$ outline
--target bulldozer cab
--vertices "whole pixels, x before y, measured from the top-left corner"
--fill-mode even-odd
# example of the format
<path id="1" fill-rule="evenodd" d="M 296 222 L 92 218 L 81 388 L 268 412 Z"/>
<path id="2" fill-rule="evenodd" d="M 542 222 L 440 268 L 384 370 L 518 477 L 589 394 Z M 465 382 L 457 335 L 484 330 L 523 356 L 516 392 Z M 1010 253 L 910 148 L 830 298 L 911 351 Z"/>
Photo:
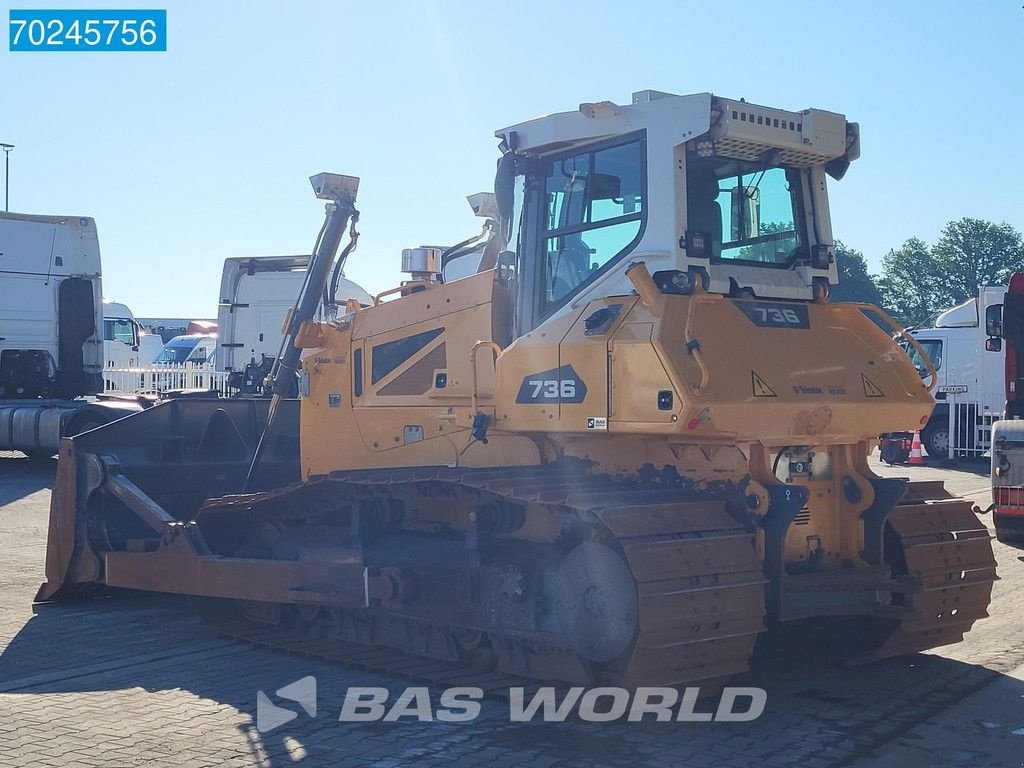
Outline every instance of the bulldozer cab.
<path id="1" fill-rule="evenodd" d="M 530 197 L 534 242 L 520 244 L 523 251 L 540 257 L 521 260 L 522 285 L 533 302 L 527 315 L 540 319 L 547 318 L 616 265 L 618 256 L 630 250 L 638 241 L 645 219 L 644 139 L 635 135 L 537 163 L 531 186 L 536 185 L 536 193 Z"/>
<path id="2" fill-rule="evenodd" d="M 840 115 L 815 109 L 795 113 L 721 99 L 710 94 L 678 96 L 647 91 L 635 94 L 631 105 L 582 104 L 578 112 L 545 116 L 498 132 L 505 154 L 499 165 L 496 192 L 507 250 L 502 259 L 515 284 L 514 338 L 595 298 L 633 292 L 625 273 L 631 262 L 644 261 L 662 292 L 689 293 L 696 287 L 732 296 L 809 300 L 824 297 L 837 278 L 825 180 L 826 173 L 838 179 L 859 152 L 859 129 Z"/>

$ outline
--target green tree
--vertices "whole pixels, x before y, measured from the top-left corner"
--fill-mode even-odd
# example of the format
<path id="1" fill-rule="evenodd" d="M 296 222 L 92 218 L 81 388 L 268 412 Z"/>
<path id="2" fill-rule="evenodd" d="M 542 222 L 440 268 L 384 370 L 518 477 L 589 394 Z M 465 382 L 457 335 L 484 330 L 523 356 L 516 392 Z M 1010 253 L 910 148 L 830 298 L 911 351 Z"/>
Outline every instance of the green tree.
<path id="1" fill-rule="evenodd" d="M 863 253 L 847 246 L 837 239 L 834 245 L 839 276 L 839 283 L 832 289 L 831 300 L 838 302 L 861 302 L 877 305 L 883 304 L 881 292 L 874 276 L 869 273 Z"/>
<path id="2" fill-rule="evenodd" d="M 1021 236 L 1012 226 L 1004 222 L 1000 224 L 979 219 L 967 217 L 947 223 L 932 251 L 943 276 L 943 284 L 949 298 L 951 306 L 977 296 L 979 288 L 988 285 L 1006 285 L 1012 272 L 1024 269 L 1024 247 Z"/>
<path id="3" fill-rule="evenodd" d="M 1007 223 L 997 224 L 983 220 L 966 217 L 946 224 L 936 244 L 931 248 L 919 238 L 910 238 L 899 249 L 893 250 L 884 258 L 882 276 L 879 282 L 884 306 L 894 317 L 909 326 L 931 324 L 939 312 L 977 296 L 981 286 L 1006 284 L 1013 272 L 1024 269 L 1024 244 L 1020 233 Z"/>
<path id="4" fill-rule="evenodd" d="M 883 259 L 883 269 L 879 285 L 882 296 L 882 305 L 894 318 L 909 327 L 929 324 L 938 312 L 952 305 L 942 268 L 933 252 L 926 243 L 918 238 L 911 237 L 899 249 L 891 250 Z"/>

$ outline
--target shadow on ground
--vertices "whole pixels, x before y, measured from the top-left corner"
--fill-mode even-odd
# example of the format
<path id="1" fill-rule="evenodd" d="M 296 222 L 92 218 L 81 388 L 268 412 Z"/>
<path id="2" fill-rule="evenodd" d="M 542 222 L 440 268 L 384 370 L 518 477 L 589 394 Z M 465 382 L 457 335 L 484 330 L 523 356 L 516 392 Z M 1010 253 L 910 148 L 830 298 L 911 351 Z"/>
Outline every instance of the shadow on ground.
<path id="1" fill-rule="evenodd" d="M 36 605 L 34 615 L 0 656 L 0 693 L 38 694 L 141 689 L 151 692 L 187 692 L 216 705 L 210 708 L 225 735 L 236 729 L 239 743 L 247 745 L 254 765 L 293 766 L 296 743 L 308 755 L 309 765 L 359 765 L 387 759 L 428 765 L 433 760 L 459 764 L 593 766 L 787 764 L 840 766 L 876 755 L 881 746 L 999 677 L 997 672 L 934 655 L 921 654 L 849 668 L 775 650 L 771 658 L 758 658 L 752 670 L 733 684 L 765 688 L 769 699 L 761 719 L 746 723 L 613 722 L 511 723 L 507 701 L 488 700 L 476 720 L 464 723 L 421 722 L 407 718 L 397 723 L 340 723 L 337 717 L 347 689 L 354 686 L 387 686 L 392 704 L 403 689 L 418 683 L 348 667 L 327 664 L 219 640 L 198 623 L 184 599 L 125 593 L 87 605 Z M 317 718 L 301 717 L 264 735 L 254 728 L 257 689 L 269 693 L 306 675 L 315 675 L 319 685 Z M 130 720 L 132 713 L 110 712 L 111 721 Z M 438 708 L 440 692 L 433 688 L 430 700 Z M 170 713 L 169 726 L 182 714 Z"/>
<path id="2" fill-rule="evenodd" d="M 52 488 L 57 464 L 56 459 L 32 460 L 17 452 L 1 451 L 0 456 L 0 507 L 10 504 L 40 490 Z"/>

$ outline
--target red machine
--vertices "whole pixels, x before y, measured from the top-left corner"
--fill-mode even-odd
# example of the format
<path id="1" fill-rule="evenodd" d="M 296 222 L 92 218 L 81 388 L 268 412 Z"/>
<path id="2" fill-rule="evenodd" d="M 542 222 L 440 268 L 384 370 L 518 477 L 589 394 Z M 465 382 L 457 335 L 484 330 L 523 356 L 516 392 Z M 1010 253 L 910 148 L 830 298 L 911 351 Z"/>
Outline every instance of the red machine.
<path id="1" fill-rule="evenodd" d="M 990 337 L 986 343 L 988 349 L 997 350 L 1005 343 L 1006 408 L 1004 418 L 992 426 L 992 507 L 997 539 L 1006 542 L 1024 541 L 1024 381 L 1021 377 L 1024 372 L 1024 271 L 1012 275 L 1002 306 L 991 306 L 986 316 L 986 331 Z"/>

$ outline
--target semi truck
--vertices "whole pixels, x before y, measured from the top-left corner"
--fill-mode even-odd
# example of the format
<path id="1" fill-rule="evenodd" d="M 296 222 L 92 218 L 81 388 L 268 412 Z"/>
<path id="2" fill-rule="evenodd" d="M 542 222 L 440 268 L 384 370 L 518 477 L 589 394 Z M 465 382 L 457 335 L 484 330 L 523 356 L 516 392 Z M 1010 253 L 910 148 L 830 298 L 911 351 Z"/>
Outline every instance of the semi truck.
<path id="1" fill-rule="evenodd" d="M 306 279 L 310 256 L 305 255 L 262 257 L 233 257 L 225 259 L 222 275 L 217 325 L 219 333 L 215 363 L 216 370 L 227 373 L 229 390 L 239 394 L 254 395 L 263 393 L 263 383 L 280 351 L 283 336 L 282 325 Z M 373 297 L 357 284 L 339 275 L 335 287 L 335 298 L 343 304 L 352 298 L 361 306 L 373 305 Z"/>
<path id="2" fill-rule="evenodd" d="M 135 368 L 151 364 L 161 352 L 165 343 L 159 335 L 153 332 L 148 332 L 140 321 L 135 318 L 130 308 L 125 304 L 103 299 L 103 331 L 105 367 L 109 369 Z"/>
<path id="3" fill-rule="evenodd" d="M 1002 306 L 1006 286 L 986 286 L 981 288 L 977 296 L 945 311 L 937 317 L 934 327 L 909 330 L 933 364 L 938 376 L 935 391 L 936 405 L 927 423 L 921 429 L 922 444 L 930 456 L 938 458 L 949 455 L 951 444 L 954 453 L 961 455 L 979 455 L 989 449 L 991 425 L 1002 414 L 1004 405 L 1004 352 L 988 342 L 986 318 Z M 903 344 L 923 379 L 928 376 L 927 366 L 917 351 L 908 344 Z"/>
<path id="4" fill-rule="evenodd" d="M 217 321 L 206 319 L 166 318 L 139 318 L 138 320 L 145 332 L 158 336 L 163 344 L 167 344 L 174 338 L 178 336 L 196 334 L 209 334 L 217 332 Z"/>
<path id="5" fill-rule="evenodd" d="M 992 306 L 986 313 L 986 348 L 1002 353 L 1005 361 L 1003 373 L 1005 403 L 1003 419 L 996 422 L 992 429 L 991 472 L 993 521 L 997 537 L 1002 542 L 1024 542 L 1024 419 L 1024 299 L 1024 271 L 1013 274 L 1000 304 Z"/>
<path id="6" fill-rule="evenodd" d="M 128 305 L 103 298 L 103 330 L 104 364 L 106 368 L 123 368 L 138 367 L 141 361 L 140 346 L 142 330 Z"/>
<path id="7" fill-rule="evenodd" d="M 0 450 L 19 450 L 34 458 L 54 455 L 61 437 L 77 434 L 141 409 L 139 402 L 103 396 L 104 338 L 104 305 L 102 301 L 100 253 L 95 221 L 89 217 L 0 213 Z"/>

